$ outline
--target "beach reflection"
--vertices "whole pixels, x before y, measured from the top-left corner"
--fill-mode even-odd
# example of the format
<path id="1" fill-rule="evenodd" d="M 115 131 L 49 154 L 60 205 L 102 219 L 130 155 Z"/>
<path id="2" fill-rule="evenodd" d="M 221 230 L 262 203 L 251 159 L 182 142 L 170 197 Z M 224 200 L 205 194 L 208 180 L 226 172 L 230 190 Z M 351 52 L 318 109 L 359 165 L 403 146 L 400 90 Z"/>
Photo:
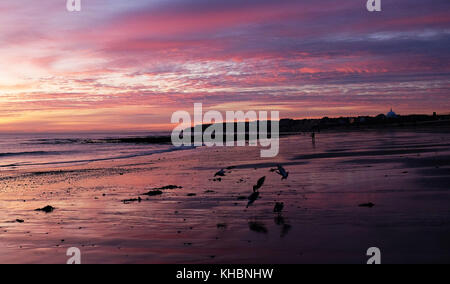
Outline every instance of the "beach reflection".
<path id="1" fill-rule="evenodd" d="M 258 148 L 203 148 L 109 161 L 99 161 L 67 168 L 12 170 L 1 172 L 0 201 L 1 214 L 0 227 L 0 262 L 65 263 L 67 259 L 65 253 L 68 247 L 80 247 L 84 263 L 365 263 L 367 248 L 375 246 L 382 250 L 384 262 L 448 262 L 450 258 L 448 240 L 450 236 L 449 186 L 450 176 L 450 134 L 415 130 L 411 131 L 372 131 L 341 133 L 318 133 L 313 144 L 310 135 L 289 136 L 281 140 L 280 155 L 275 159 L 260 159 Z M 263 175 L 267 178 L 259 191 L 261 198 L 246 210 L 246 197 L 252 193 L 252 188 Z M 269 170 L 280 163 L 290 172 L 287 181 Z M 169 185 L 177 185 L 183 188 L 164 189 L 159 196 L 147 196 L 143 193 Z M 33 210 L 49 205 L 57 208 L 51 214 Z M 273 212 L 275 202 L 284 202 L 284 208 L 281 214 Z M 218 170 L 228 168 L 219 181 L 214 175 Z M 122 200 L 142 198 L 141 202 L 122 203 Z M 369 202 L 374 204 L 373 209 L 357 206 Z"/>

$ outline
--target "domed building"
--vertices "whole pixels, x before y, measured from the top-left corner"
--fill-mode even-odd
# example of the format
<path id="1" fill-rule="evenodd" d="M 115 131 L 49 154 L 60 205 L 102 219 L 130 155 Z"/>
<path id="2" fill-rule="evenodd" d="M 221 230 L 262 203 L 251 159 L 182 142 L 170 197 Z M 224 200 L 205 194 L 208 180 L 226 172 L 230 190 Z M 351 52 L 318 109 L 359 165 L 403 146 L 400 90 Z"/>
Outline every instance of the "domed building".
<path id="1" fill-rule="evenodd" d="M 386 117 L 389 118 L 397 118 L 397 114 L 394 112 L 392 108 L 391 108 L 390 112 L 387 113 Z"/>

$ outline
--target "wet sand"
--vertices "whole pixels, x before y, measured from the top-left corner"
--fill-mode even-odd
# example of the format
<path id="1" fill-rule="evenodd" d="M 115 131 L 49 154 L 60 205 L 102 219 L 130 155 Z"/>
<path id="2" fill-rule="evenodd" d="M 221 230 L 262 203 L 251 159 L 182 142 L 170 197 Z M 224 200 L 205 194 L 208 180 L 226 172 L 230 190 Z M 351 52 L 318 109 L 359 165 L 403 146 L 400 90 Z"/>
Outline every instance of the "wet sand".
<path id="1" fill-rule="evenodd" d="M 450 134 L 448 130 L 415 130 L 373 131 L 318 134 L 314 145 L 309 136 L 290 136 L 282 139 L 279 157 L 272 159 L 259 158 L 260 149 L 251 147 L 229 148 L 200 148 L 113 161 L 102 161 L 72 167 L 32 170 L 0 171 L 0 263 L 63 263 L 67 262 L 66 250 L 71 247 L 80 247 L 83 263 L 366 263 L 366 252 L 369 247 L 381 248 L 383 263 L 433 263 L 450 262 Z M 247 198 L 251 193 L 253 186 L 264 175 L 266 180 L 260 191 L 262 197 L 246 210 Z M 289 178 L 282 181 L 280 176 L 269 170 L 280 163 L 289 171 Z M 161 195 L 149 196 L 143 194 L 168 185 L 177 185 L 183 188 L 161 189 Z M 233 166 L 220 181 L 214 178 L 216 171 Z M 284 202 L 283 214 L 273 213 L 275 202 Z M 34 210 L 48 205 L 56 207 L 51 214 Z M 376 204 L 372 209 L 357 206 L 369 202 Z M 141 201 L 121 202 L 140 197 Z"/>

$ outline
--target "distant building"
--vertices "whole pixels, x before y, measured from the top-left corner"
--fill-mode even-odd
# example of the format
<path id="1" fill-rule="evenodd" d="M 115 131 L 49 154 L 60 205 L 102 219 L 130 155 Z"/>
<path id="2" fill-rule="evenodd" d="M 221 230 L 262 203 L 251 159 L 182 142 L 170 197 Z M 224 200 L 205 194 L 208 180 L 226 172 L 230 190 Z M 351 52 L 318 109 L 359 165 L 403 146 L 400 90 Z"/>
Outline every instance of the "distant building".
<path id="1" fill-rule="evenodd" d="M 390 112 L 387 113 L 386 117 L 389 118 L 397 118 L 397 114 L 392 110 L 392 107 L 390 111 Z"/>

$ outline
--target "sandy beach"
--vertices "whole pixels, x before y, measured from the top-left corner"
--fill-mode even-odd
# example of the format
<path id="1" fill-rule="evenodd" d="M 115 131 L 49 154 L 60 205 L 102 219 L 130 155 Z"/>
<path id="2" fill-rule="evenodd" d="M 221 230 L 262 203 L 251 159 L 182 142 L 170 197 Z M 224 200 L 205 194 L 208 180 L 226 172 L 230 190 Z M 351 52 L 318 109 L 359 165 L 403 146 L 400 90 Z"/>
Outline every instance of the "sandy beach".
<path id="1" fill-rule="evenodd" d="M 404 129 L 400 130 L 369 130 L 357 132 L 331 132 L 318 134 L 314 145 L 308 135 L 298 135 L 281 138 L 280 156 L 274 159 L 262 159 L 258 148 L 245 147 L 223 148 L 198 148 L 116 160 L 85 163 L 68 167 L 0 170 L 0 263 L 66 263 L 66 250 L 72 246 L 81 249 L 83 263 L 366 263 L 368 247 L 379 247 L 382 253 L 383 263 L 433 263 L 450 262 L 450 187 L 450 134 L 448 129 Z M 265 176 L 266 180 L 260 191 L 262 197 L 247 209 L 247 199 L 258 179 Z M 290 172 L 287 181 L 271 170 L 280 163 Z M 149 196 L 143 194 L 170 185 L 175 185 L 183 188 L 161 189 L 161 195 Z M 284 202 L 284 210 L 280 215 L 272 211 L 276 202 Z M 48 205 L 56 208 L 51 214 L 34 210 Z M 222 169 L 227 173 L 220 180 L 213 175 Z M 370 202 L 374 204 L 373 208 L 358 206 Z"/>

